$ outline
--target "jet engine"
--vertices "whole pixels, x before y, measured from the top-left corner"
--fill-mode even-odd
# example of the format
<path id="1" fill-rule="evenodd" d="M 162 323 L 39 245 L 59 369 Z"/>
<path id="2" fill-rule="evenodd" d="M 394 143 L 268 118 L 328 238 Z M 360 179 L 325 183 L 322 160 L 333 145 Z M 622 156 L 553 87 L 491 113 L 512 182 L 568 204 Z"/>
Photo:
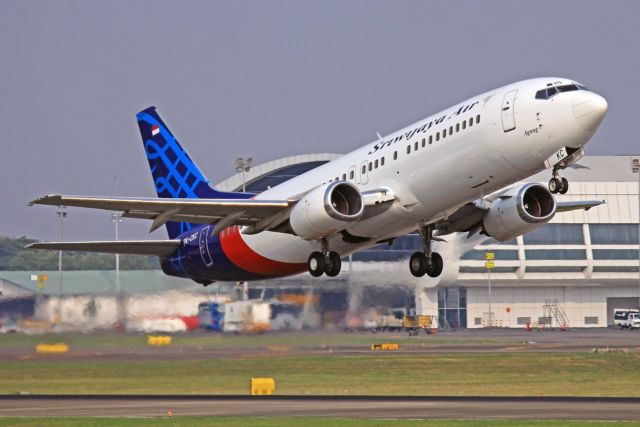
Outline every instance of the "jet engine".
<path id="1" fill-rule="evenodd" d="M 501 195 L 492 205 L 483 219 L 483 224 L 486 234 L 501 242 L 509 240 L 538 228 L 551 220 L 556 213 L 556 204 L 555 199 L 546 186 L 535 183 L 529 183 L 510 190 Z"/>
<path id="2" fill-rule="evenodd" d="M 364 201 L 362 195 L 355 185 L 344 181 L 336 181 L 316 188 L 305 195 L 293 208 L 289 218 L 291 227 L 296 234 L 304 239 L 313 240 L 324 237 L 344 229 L 361 218 L 364 210 Z"/>

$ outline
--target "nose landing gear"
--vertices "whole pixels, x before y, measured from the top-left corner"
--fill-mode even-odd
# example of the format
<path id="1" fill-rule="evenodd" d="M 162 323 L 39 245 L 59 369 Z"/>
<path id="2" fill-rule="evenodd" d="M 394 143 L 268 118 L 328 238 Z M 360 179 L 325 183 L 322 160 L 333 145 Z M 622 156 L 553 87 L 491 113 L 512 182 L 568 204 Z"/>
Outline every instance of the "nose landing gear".
<path id="1" fill-rule="evenodd" d="M 324 274 L 330 277 L 335 277 L 341 272 L 341 258 L 336 252 L 330 251 L 329 252 L 327 239 L 321 239 L 322 247 L 322 252 L 318 251 L 315 251 L 310 254 L 307 265 L 309 273 L 314 277 L 318 277 Z"/>
<path id="2" fill-rule="evenodd" d="M 555 194 L 559 193 L 564 194 L 568 191 L 569 185 L 569 181 L 565 178 L 560 176 L 558 168 L 554 168 L 553 172 L 553 176 L 549 182 L 548 187 L 551 193 Z"/>
<path id="3" fill-rule="evenodd" d="M 424 248 L 424 252 L 417 252 L 412 255 L 410 259 L 409 265 L 411 273 L 416 277 L 421 277 L 426 274 L 431 277 L 437 277 L 443 272 L 443 260 L 440 254 L 431 251 L 431 245 L 433 229 L 432 225 L 420 227 L 420 234 L 423 240 Z"/>

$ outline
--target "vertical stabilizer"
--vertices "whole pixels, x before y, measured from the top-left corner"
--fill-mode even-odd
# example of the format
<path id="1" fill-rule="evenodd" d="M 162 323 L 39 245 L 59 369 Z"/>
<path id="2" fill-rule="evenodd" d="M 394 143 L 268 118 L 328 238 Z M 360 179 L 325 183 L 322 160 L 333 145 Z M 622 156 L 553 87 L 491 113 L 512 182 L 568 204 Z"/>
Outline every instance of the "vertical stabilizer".
<path id="1" fill-rule="evenodd" d="M 155 107 L 150 107 L 137 114 L 137 120 L 158 197 L 165 198 L 195 198 L 218 199 L 232 199 L 251 198 L 252 194 L 244 193 L 224 192 L 218 191 L 210 186 L 207 179 L 188 154 L 182 147 L 158 114 Z M 167 228 L 170 238 L 175 238 L 193 227 L 191 223 L 167 222 Z"/>

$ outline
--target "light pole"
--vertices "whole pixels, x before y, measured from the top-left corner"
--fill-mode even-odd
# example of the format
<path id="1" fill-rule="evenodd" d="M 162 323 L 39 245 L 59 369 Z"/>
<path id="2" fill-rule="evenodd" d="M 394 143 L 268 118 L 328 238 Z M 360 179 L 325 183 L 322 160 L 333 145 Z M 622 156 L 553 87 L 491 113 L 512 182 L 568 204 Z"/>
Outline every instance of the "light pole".
<path id="1" fill-rule="evenodd" d="M 115 255 L 115 291 L 117 318 L 116 327 L 117 329 L 121 328 L 123 321 L 124 316 L 122 304 L 120 281 L 120 268 L 119 255 L 117 252 Z M 115 237 L 116 243 L 119 239 L 119 225 L 122 221 L 121 215 L 114 212 L 111 217 L 111 221 L 114 223 L 115 231 Z"/>
<path id="2" fill-rule="evenodd" d="M 56 317 L 56 323 L 61 322 L 62 318 L 62 305 L 63 289 L 62 266 L 62 250 L 58 250 L 58 301 Z M 60 222 L 60 241 L 63 241 L 64 222 L 64 218 L 67 216 L 67 212 L 65 210 L 65 206 L 60 206 L 57 212 Z"/>
<path id="3" fill-rule="evenodd" d="M 491 275 L 491 271 L 495 266 L 494 262 L 495 256 L 495 252 L 485 252 L 485 267 L 487 271 L 488 277 L 488 299 L 489 321 L 489 328 L 494 326 L 493 318 L 492 305 L 492 292 Z"/>
<path id="4" fill-rule="evenodd" d="M 235 156 L 235 170 L 238 172 L 242 172 L 242 192 L 246 192 L 246 174 L 250 169 L 253 161 L 252 157 L 243 158 L 245 157 Z"/>
<path id="5" fill-rule="evenodd" d="M 639 252 L 638 259 L 638 263 L 639 261 L 638 268 L 639 268 L 638 273 L 639 277 L 638 288 L 638 303 L 640 309 L 640 158 L 632 158 L 631 161 L 631 166 L 632 172 L 638 174 L 638 240 L 639 238 L 638 245 Z"/>

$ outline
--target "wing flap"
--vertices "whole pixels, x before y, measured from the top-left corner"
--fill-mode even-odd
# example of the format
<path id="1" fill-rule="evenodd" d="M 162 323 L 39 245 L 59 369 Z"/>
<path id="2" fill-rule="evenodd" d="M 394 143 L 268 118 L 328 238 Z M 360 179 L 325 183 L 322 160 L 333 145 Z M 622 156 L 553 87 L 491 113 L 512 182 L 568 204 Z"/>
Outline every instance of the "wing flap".
<path id="1" fill-rule="evenodd" d="M 25 246 L 26 249 L 39 250 L 52 250 L 75 251 L 96 252 L 122 254 L 145 255 L 167 256 L 174 252 L 180 245 L 180 240 L 141 240 L 139 241 L 100 241 L 78 242 L 47 242 L 33 243 Z"/>

